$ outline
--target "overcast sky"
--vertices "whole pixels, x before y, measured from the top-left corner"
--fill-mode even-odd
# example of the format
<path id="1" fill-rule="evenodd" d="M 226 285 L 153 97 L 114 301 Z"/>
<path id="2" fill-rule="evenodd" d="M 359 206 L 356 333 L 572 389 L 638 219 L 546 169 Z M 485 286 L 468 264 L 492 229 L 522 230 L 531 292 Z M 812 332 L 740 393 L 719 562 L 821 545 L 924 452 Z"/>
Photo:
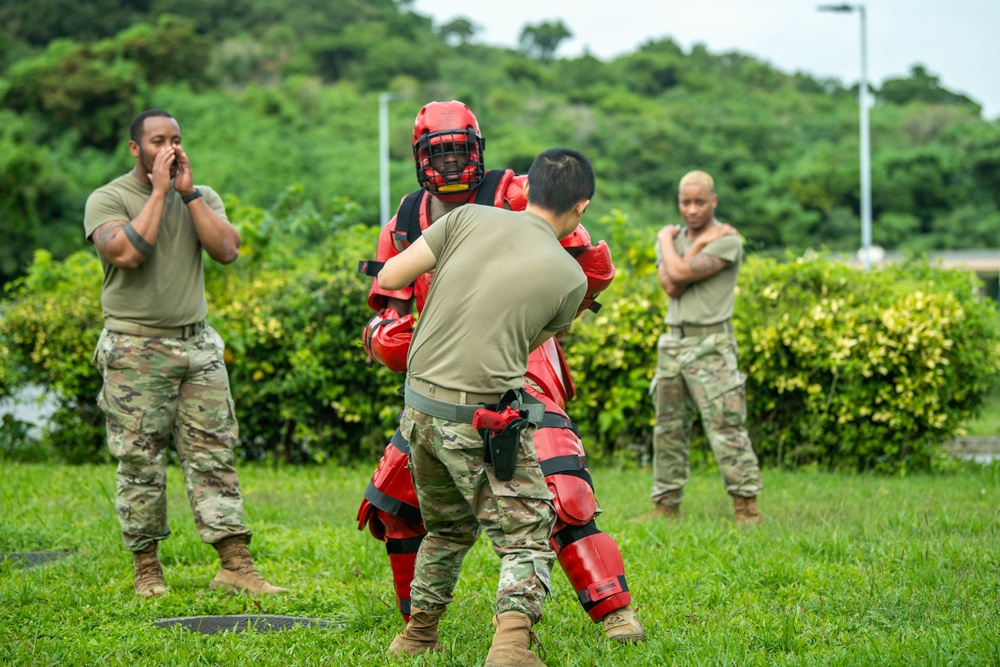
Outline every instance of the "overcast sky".
<path id="1" fill-rule="evenodd" d="M 687 51 L 698 42 L 716 54 L 734 50 L 749 54 L 789 73 L 802 71 L 820 78 L 833 77 L 848 85 L 858 82 L 861 70 L 860 13 L 819 12 L 817 5 L 835 0 L 705 0 L 697 1 L 661 0 L 415 0 L 414 10 L 432 17 L 437 26 L 462 15 L 481 27 L 478 42 L 515 47 L 523 26 L 560 19 L 574 36 L 563 44 L 556 55 L 570 57 L 587 51 L 604 60 L 633 51 L 649 39 L 672 38 Z M 867 0 L 866 7 L 868 42 L 868 79 L 877 87 L 887 78 L 908 76 L 913 64 L 921 64 L 949 90 L 966 95 L 981 105 L 986 119 L 1000 117 L 1000 0 Z"/>

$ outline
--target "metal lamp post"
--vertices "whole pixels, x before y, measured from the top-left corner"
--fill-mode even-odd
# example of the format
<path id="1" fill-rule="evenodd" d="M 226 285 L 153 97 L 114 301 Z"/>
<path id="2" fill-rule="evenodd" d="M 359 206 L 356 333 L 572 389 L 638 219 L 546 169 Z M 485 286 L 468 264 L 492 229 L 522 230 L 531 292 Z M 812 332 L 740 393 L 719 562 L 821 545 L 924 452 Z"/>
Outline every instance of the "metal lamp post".
<path id="1" fill-rule="evenodd" d="M 379 164 L 380 190 L 380 224 L 384 226 L 390 219 L 389 156 L 388 103 L 395 98 L 391 93 L 382 92 L 379 96 Z"/>
<path id="2" fill-rule="evenodd" d="M 844 12 L 858 11 L 860 16 L 861 79 L 859 85 L 860 129 L 860 161 L 862 240 L 861 254 L 865 271 L 870 269 L 872 250 L 871 212 L 872 208 L 871 197 L 870 135 L 867 96 L 868 89 L 867 60 L 866 12 L 863 4 L 852 5 L 844 3 L 836 5 L 821 5 L 817 7 L 821 11 Z"/>

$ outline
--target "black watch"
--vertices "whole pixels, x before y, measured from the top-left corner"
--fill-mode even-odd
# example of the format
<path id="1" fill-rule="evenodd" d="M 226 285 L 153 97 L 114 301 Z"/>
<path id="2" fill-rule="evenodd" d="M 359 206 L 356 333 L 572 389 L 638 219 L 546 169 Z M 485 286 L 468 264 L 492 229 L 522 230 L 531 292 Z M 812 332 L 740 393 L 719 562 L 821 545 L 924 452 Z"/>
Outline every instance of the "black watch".
<path id="1" fill-rule="evenodd" d="M 181 197 L 183 203 L 188 204 L 192 201 L 202 196 L 202 194 L 199 189 L 195 188 L 194 191 L 188 194 Z"/>

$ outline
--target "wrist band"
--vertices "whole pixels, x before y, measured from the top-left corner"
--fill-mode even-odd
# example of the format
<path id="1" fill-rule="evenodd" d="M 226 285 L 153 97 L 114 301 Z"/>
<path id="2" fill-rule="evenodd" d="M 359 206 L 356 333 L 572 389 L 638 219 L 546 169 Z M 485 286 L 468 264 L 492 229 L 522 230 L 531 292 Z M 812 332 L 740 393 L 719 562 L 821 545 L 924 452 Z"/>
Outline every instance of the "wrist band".
<path id="1" fill-rule="evenodd" d="M 181 197 L 183 203 L 188 204 L 192 201 L 202 196 L 202 194 L 199 189 L 196 188 L 195 190 L 187 195 Z"/>

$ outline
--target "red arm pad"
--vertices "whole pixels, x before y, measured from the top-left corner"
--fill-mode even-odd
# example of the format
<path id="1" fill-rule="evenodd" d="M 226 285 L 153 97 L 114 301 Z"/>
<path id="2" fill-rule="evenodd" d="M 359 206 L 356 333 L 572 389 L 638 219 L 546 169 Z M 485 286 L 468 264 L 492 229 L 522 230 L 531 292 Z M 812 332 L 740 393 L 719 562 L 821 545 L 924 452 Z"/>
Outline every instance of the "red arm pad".
<path id="1" fill-rule="evenodd" d="M 406 371 L 406 361 L 409 347 L 412 337 L 414 318 L 409 314 L 401 318 L 395 309 L 387 308 L 376 314 L 369 322 L 364 331 L 363 338 L 364 348 L 368 356 L 369 360 L 374 359 L 392 371 L 401 373 Z"/>
<path id="2" fill-rule="evenodd" d="M 578 225 L 574 231 L 568 236 L 560 240 L 561 245 L 575 257 L 581 251 L 591 247 L 591 238 L 583 225 Z"/>
<path id="3" fill-rule="evenodd" d="M 597 296 L 609 286 L 616 273 L 609 248 L 603 240 L 585 249 L 576 258 L 588 279 L 588 285 L 586 293 L 577 314 L 579 315 L 584 310 L 592 307 Z"/>
<path id="4" fill-rule="evenodd" d="M 497 191 L 497 195 L 495 206 L 499 207 L 503 207 L 513 211 L 524 211 L 527 205 L 527 200 L 524 194 L 524 185 L 527 179 L 526 175 L 514 175 L 512 171 L 508 170 L 502 179 Z"/>

